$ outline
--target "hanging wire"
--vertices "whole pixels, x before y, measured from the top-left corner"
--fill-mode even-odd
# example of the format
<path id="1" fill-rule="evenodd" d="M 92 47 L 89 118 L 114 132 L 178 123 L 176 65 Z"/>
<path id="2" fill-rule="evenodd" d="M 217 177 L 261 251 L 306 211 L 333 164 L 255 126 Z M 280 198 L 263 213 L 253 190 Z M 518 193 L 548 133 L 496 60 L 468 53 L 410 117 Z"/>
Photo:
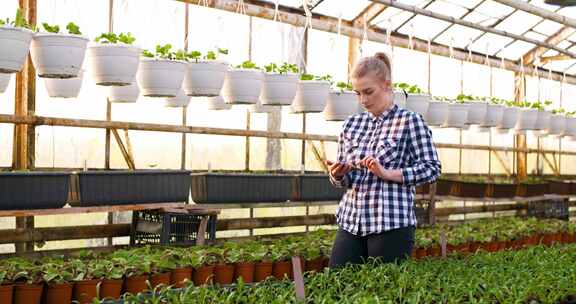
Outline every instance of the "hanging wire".
<path id="1" fill-rule="evenodd" d="M 237 13 L 244 15 L 246 15 L 246 6 L 244 2 L 244 0 L 238 0 L 238 2 L 236 12 Z"/>
<path id="2" fill-rule="evenodd" d="M 410 24 L 409 37 L 409 49 L 412 50 L 413 50 L 414 46 L 413 45 L 414 28 L 414 24 L 412 23 Z"/>
<path id="3" fill-rule="evenodd" d="M 200 3 L 201 6 L 209 7 L 209 0 L 201 0 Z"/>
<path id="4" fill-rule="evenodd" d="M 279 15 L 279 1 L 281 0 L 276 0 L 275 3 L 275 10 L 273 18 L 273 21 L 278 21 L 280 16 Z"/>

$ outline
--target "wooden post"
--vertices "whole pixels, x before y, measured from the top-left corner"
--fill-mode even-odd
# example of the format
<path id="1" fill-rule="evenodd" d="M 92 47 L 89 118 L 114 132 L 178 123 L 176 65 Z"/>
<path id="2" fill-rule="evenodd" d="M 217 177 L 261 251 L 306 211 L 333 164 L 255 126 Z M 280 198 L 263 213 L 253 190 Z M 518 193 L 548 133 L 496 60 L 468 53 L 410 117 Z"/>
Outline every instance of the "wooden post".
<path id="1" fill-rule="evenodd" d="M 301 145 L 301 170 L 303 174 L 305 171 L 306 151 L 306 141 L 307 140 L 303 139 Z M 306 113 L 302 113 L 302 134 L 305 135 L 306 135 Z"/>
<path id="2" fill-rule="evenodd" d="M 246 151 L 245 158 L 245 171 L 250 171 L 250 137 L 246 135 L 245 140 L 245 153 Z M 250 130 L 251 120 L 251 115 L 250 110 L 246 109 L 246 130 Z"/>
<path id="3" fill-rule="evenodd" d="M 29 54 L 22 71 L 16 74 L 15 111 L 15 115 L 28 116 L 35 116 L 35 111 L 36 73 Z M 34 170 L 35 166 L 35 125 L 15 125 L 14 130 L 12 164 L 12 170 Z M 37 20 L 37 7 L 36 0 L 19 0 L 19 7 L 30 25 L 35 25 Z M 34 216 L 16 217 L 16 228 L 28 230 L 34 229 Z M 24 243 L 15 243 L 16 252 L 34 251 L 34 242 L 26 242 Z"/>
<path id="4" fill-rule="evenodd" d="M 106 128 L 105 133 L 105 169 L 110 170 L 110 163 L 111 141 L 111 130 Z M 108 31 L 113 33 L 113 12 L 114 0 L 109 0 L 108 23 Z M 107 99 L 106 121 L 111 121 L 112 109 L 112 104 L 108 98 Z M 107 217 L 107 224 L 114 224 L 114 212 L 108 212 Z M 108 237 L 107 240 L 107 246 L 113 246 L 113 237 Z"/>
<path id="5" fill-rule="evenodd" d="M 185 2 L 185 20 L 184 24 L 185 28 L 184 43 L 184 49 L 187 53 L 188 49 L 189 33 L 189 4 Z M 181 169 L 184 170 L 186 169 L 186 165 L 187 135 L 186 133 L 182 133 L 181 138 L 182 136 L 181 143 Z M 185 126 L 187 125 L 187 111 L 188 105 L 182 109 L 182 125 Z"/>
<path id="6" fill-rule="evenodd" d="M 516 171 L 517 177 L 519 181 L 525 180 L 527 176 L 527 153 L 519 150 L 516 154 Z M 523 73 L 515 73 L 515 101 L 525 101 L 525 77 Z M 515 149 L 527 149 L 526 134 L 515 134 Z"/>

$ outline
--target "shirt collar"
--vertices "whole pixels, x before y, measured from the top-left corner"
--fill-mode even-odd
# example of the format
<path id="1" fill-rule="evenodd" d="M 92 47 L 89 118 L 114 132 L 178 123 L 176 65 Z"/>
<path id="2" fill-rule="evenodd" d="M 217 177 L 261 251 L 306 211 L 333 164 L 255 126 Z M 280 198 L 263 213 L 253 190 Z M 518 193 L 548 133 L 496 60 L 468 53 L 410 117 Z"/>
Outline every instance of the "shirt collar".
<path id="1" fill-rule="evenodd" d="M 383 121 L 383 120 L 387 118 L 387 116 L 393 113 L 397 110 L 398 106 L 395 104 L 393 104 L 390 108 L 379 115 L 377 116 L 372 113 L 367 111 L 370 118 L 373 122 Z"/>

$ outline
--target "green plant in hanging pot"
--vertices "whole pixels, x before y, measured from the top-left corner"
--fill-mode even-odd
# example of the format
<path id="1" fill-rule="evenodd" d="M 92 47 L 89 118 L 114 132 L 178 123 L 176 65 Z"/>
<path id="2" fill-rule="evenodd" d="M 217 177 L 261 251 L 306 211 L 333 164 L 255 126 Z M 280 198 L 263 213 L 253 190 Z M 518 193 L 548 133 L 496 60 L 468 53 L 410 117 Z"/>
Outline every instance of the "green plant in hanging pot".
<path id="1" fill-rule="evenodd" d="M 292 113 L 317 113 L 321 112 L 325 109 L 328 97 L 333 80 L 331 75 L 318 76 L 308 73 L 304 73 L 300 75 L 300 80 L 298 81 L 296 94 L 290 109 Z"/>
<path id="2" fill-rule="evenodd" d="M 97 85 L 110 86 L 127 86 L 134 83 L 137 71 L 139 66 L 141 49 L 134 45 L 135 39 L 130 32 L 117 34 L 108 32 L 102 34 L 95 39 L 96 44 L 88 47 L 88 61 L 92 77 L 95 81 Z"/>
<path id="3" fill-rule="evenodd" d="M 359 102 L 355 92 L 353 90 L 351 83 L 343 82 L 336 82 L 336 89 L 331 90 L 327 99 L 326 106 L 324 110 L 324 119 L 328 121 L 343 121 L 353 115 L 360 113 L 364 110 Z"/>
<path id="4" fill-rule="evenodd" d="M 427 112 L 429 105 L 430 100 L 430 96 L 427 94 L 420 88 L 416 85 L 410 85 L 406 83 L 398 83 L 394 84 L 394 88 L 402 90 L 408 94 L 406 101 L 406 109 L 410 110 L 414 112 L 418 113 L 424 117 L 426 117 Z"/>
<path id="5" fill-rule="evenodd" d="M 227 49 L 218 48 L 213 51 L 208 51 L 205 56 L 199 51 L 193 51 L 186 54 L 186 59 L 189 61 L 184 80 L 183 86 L 185 94 L 189 96 L 195 96 L 212 97 L 219 96 L 224 83 L 224 79 L 229 68 L 228 62 L 219 59 L 221 56 L 229 54 Z"/>
<path id="6" fill-rule="evenodd" d="M 261 68 L 253 62 L 248 59 L 240 64 L 235 66 L 235 68 L 228 71 L 225 78 L 222 90 L 222 96 L 227 104 L 248 104 L 253 105 L 258 103 L 264 79 L 264 74 Z"/>
<path id="7" fill-rule="evenodd" d="M 296 93 L 298 81 L 299 68 L 295 64 L 285 63 L 280 64 L 272 63 L 269 64 L 264 67 L 266 72 L 264 75 L 264 80 L 259 100 L 261 105 L 267 105 L 278 106 L 289 105 L 292 103 Z"/>
<path id="8" fill-rule="evenodd" d="M 185 74 L 188 66 L 186 54 L 183 50 L 172 51 L 172 44 L 159 45 L 155 46 L 155 52 L 144 50 L 142 53 L 142 57 L 138 73 L 138 81 L 143 96 L 152 97 L 175 97 L 181 89 Z"/>
<path id="9" fill-rule="evenodd" d="M 21 71 L 30 48 L 30 44 L 34 36 L 33 27 L 29 25 L 21 10 L 17 9 L 16 14 L 16 18 L 13 20 L 8 19 L 4 20 L 0 20 L 0 39 L 2 42 L 0 45 L 0 73 L 15 73 Z"/>

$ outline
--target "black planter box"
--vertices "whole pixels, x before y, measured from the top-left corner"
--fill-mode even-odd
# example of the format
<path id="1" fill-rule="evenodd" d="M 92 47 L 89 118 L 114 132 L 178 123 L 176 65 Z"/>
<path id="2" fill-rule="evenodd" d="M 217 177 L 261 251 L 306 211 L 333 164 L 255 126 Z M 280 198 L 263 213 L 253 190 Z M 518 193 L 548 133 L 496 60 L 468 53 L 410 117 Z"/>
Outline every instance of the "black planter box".
<path id="1" fill-rule="evenodd" d="M 192 187 L 191 189 L 193 201 L 197 203 L 241 203 L 264 202 L 284 202 L 290 200 L 295 200 L 297 197 L 294 190 L 295 176 L 287 174 L 259 174 L 237 173 L 197 173 L 192 175 Z"/>
<path id="2" fill-rule="evenodd" d="M 462 197 L 479 198 L 483 198 L 487 196 L 487 192 L 488 184 L 483 183 L 471 182 L 457 182 L 458 191 L 458 196 Z"/>
<path id="3" fill-rule="evenodd" d="M 512 198 L 516 196 L 517 192 L 517 187 L 519 187 L 515 184 L 498 183 L 494 183 L 492 184 L 491 185 L 492 189 L 491 193 L 491 197 L 496 198 Z"/>
<path id="4" fill-rule="evenodd" d="M 191 182 L 190 177 L 190 171 L 182 170 L 147 170 L 123 171 L 96 171 L 78 172 L 79 183 L 80 187 L 80 200 L 82 206 L 116 205 L 135 204 L 157 203 L 174 202 L 187 202 L 189 195 Z"/>
<path id="5" fill-rule="evenodd" d="M 549 183 L 549 194 L 566 195 L 571 195 L 571 187 L 573 187 L 569 181 L 553 180 L 551 180 L 547 183 Z"/>
<path id="6" fill-rule="evenodd" d="M 26 172 L 7 172 L 5 173 L 0 173 L 0 210 L 16 210 L 39 209 L 60 208 L 64 206 L 68 197 L 70 181 L 70 173 Z"/>
<path id="7" fill-rule="evenodd" d="M 323 201 L 340 200 L 347 189 L 337 188 L 332 185 L 329 179 L 328 175 L 318 174 L 314 175 L 299 175 L 297 181 L 298 192 L 297 199 L 299 201 Z"/>

